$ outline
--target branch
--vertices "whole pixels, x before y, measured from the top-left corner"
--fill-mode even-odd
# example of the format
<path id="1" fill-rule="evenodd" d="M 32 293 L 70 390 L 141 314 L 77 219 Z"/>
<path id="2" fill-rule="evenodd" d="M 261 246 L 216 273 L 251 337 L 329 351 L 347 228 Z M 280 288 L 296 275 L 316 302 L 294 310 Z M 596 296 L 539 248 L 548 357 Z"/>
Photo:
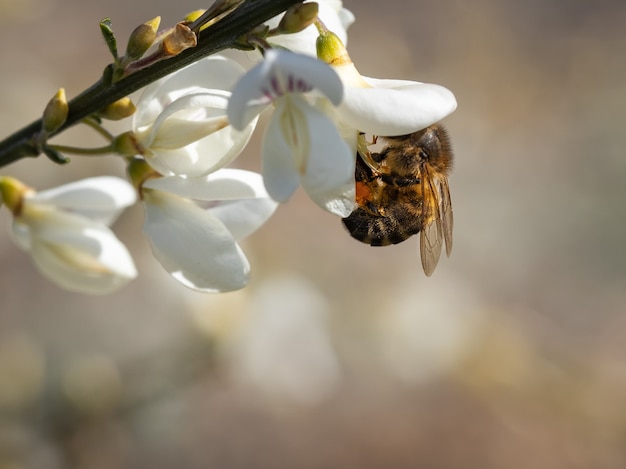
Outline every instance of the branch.
<path id="1" fill-rule="evenodd" d="M 51 137 L 63 131 L 110 104 L 183 67 L 210 55 L 235 45 L 237 38 L 271 18 L 281 13 L 302 0 L 247 0 L 233 12 L 200 33 L 197 46 L 187 50 L 176 56 L 140 70 L 111 85 L 106 85 L 101 79 L 69 102 L 69 112 L 66 123 L 49 136 Z M 39 119 L 11 135 L 0 143 L 0 168 L 26 157 L 36 157 L 42 152 L 37 139 L 43 122 Z"/>

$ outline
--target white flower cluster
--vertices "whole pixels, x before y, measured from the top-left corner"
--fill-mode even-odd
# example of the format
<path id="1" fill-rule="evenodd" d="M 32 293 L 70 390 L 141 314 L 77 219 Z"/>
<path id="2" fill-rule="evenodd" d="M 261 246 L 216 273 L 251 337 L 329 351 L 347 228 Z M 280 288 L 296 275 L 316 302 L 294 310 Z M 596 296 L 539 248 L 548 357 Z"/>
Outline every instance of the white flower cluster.
<path id="1" fill-rule="evenodd" d="M 266 50 L 263 59 L 247 71 L 233 60 L 218 55 L 203 59 L 147 87 L 137 102 L 137 110 L 132 119 L 132 137 L 146 177 L 138 177 L 130 171 L 132 184 L 114 177 L 91 178 L 43 192 L 25 191 L 19 203 L 14 205 L 14 233 L 19 245 L 30 252 L 41 271 L 57 284 L 70 290 L 88 293 L 109 293 L 135 277 L 137 272 L 127 250 L 108 227 L 122 210 L 135 202 L 137 192 L 145 210 L 144 230 L 157 260 L 181 284 L 203 293 L 240 289 L 248 282 L 250 266 L 237 242 L 257 229 L 271 216 L 279 202 L 286 202 L 300 185 L 314 203 L 337 216 L 346 217 L 354 207 L 354 170 L 359 132 L 377 135 L 399 135 L 414 132 L 442 119 L 457 107 L 453 94 L 441 86 L 401 80 L 382 80 L 360 76 L 350 60 L 330 65 L 314 56 L 318 30 L 312 25 L 300 33 L 282 36 L 273 41 L 282 47 Z M 267 108 L 273 110 L 261 144 L 262 176 L 248 171 L 226 168 L 246 146 L 255 128 L 260 113 Z M 344 41 L 354 16 L 336 0 L 319 2 L 319 18 Z"/>

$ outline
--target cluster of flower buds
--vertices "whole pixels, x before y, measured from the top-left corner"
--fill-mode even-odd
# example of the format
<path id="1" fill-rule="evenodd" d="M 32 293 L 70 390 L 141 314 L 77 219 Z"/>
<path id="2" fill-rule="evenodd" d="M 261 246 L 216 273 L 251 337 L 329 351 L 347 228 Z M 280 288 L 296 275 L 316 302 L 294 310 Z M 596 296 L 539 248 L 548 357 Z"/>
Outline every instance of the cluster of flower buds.
<path id="1" fill-rule="evenodd" d="M 248 283 L 250 266 L 237 241 L 257 230 L 300 186 L 317 206 L 341 217 L 349 215 L 355 204 L 354 172 L 360 134 L 403 135 L 422 129 L 445 117 L 457 107 L 453 94 L 442 86 L 402 80 L 377 79 L 361 76 L 346 53 L 347 29 L 355 17 L 337 1 L 321 0 L 296 6 L 241 39 L 249 49 L 257 49 L 257 63 L 247 71 L 234 59 L 214 55 L 196 62 L 146 87 L 135 105 L 126 103 L 122 117 L 133 113 L 129 131 L 110 139 L 110 150 L 127 158 L 129 181 L 111 177 L 96 177 L 38 193 L 9 177 L 0 177 L 0 194 L 14 217 L 14 233 L 19 245 L 30 252 L 40 271 L 63 288 L 88 293 L 109 293 L 135 277 L 137 272 L 127 250 L 108 227 L 122 210 L 138 199 L 145 209 L 144 230 L 157 260 L 180 283 L 199 292 L 219 292 L 240 289 Z M 155 55 L 147 49 L 165 50 L 164 41 L 179 34 L 157 34 L 158 19 L 140 26 L 132 36 L 125 56 L 116 60 L 121 70 Z M 272 110 L 261 143 L 262 175 L 228 167 L 246 146 L 256 126 L 260 112 Z M 55 104 L 48 120 L 50 126 L 59 126 Z M 97 128 L 99 119 L 88 121 Z"/>

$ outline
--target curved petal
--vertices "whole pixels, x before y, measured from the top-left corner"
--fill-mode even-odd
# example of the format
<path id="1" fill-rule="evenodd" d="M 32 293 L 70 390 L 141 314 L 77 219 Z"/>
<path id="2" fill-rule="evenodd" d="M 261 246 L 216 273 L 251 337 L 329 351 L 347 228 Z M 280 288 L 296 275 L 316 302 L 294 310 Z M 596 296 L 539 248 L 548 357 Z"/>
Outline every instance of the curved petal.
<path id="1" fill-rule="evenodd" d="M 270 64 L 275 74 L 283 78 L 283 90 L 287 92 L 303 92 L 314 88 L 322 92 L 335 106 L 342 101 L 344 90 L 343 84 L 339 76 L 331 66 L 315 58 L 283 50 L 272 49 L 266 52 L 265 59 Z M 262 85 L 272 92 L 276 91 L 270 77 Z"/>
<path id="2" fill-rule="evenodd" d="M 170 150 L 185 146 L 198 140 L 228 125 L 225 111 L 227 107 L 230 92 L 219 90 L 208 90 L 204 92 L 195 93 L 181 97 L 165 107 L 151 126 L 146 138 L 142 138 L 142 129 L 135 130 L 141 144 L 153 151 L 160 149 Z"/>
<path id="3" fill-rule="evenodd" d="M 144 184 L 143 188 L 149 188 L 171 193 L 187 198 L 206 201 L 236 200 L 241 199 L 261 198 L 267 196 L 262 177 L 257 173 L 244 170 L 226 168 L 200 178 L 184 178 L 173 176 L 150 179 Z"/>
<path id="4" fill-rule="evenodd" d="M 354 204 L 354 177 L 355 155 L 339 133 L 335 125 L 326 115 L 302 101 L 298 105 L 304 108 L 302 113 L 306 118 L 309 135 L 311 135 L 306 168 L 301 177 L 301 184 L 311 199 L 322 208 L 343 217 L 347 216 L 352 211 Z"/>
<path id="5" fill-rule="evenodd" d="M 354 201 L 349 188 L 354 185 L 354 154 L 328 116 L 310 105 L 301 96 L 291 96 L 280 100 L 265 135 L 262 147 L 263 171 L 266 187 L 270 195 L 279 202 L 287 201 L 300 183 L 314 202 L 323 208 L 344 217 L 352 209 Z"/>
<path id="6" fill-rule="evenodd" d="M 183 95 L 196 92 L 201 89 L 217 89 L 230 91 L 241 76 L 245 73 L 245 69 L 235 61 L 219 55 L 213 55 L 192 64 L 170 75 L 147 86 L 144 90 L 137 103 L 137 111 L 133 116 L 133 128 L 138 128 L 151 124 L 166 105 Z"/>
<path id="7" fill-rule="evenodd" d="M 57 206 L 61 209 L 76 213 L 95 221 L 110 225 L 125 208 L 133 204 L 136 200 L 136 193 L 132 185 L 123 179 L 109 176 L 104 176 L 84 179 L 54 188 L 38 192 L 27 198 L 28 203 L 44 203 Z"/>
<path id="8" fill-rule="evenodd" d="M 15 237 L 20 237 L 26 228 L 30 233 L 30 242 L 28 246 L 21 245 L 29 250 L 35 263 L 41 272 L 56 284 L 68 290 L 85 293 L 96 294 L 110 293 L 136 277 L 137 273 L 131 257 L 126 248 L 109 229 L 99 223 L 95 223 L 83 217 L 54 210 L 37 208 L 25 211 L 23 216 L 15 220 L 14 229 Z"/>
<path id="9" fill-rule="evenodd" d="M 236 290 L 245 286 L 249 278 L 249 264 L 245 256 L 228 230 L 221 221 L 188 200 L 156 190 L 146 189 L 144 195 L 146 217 L 143 230 L 149 238 L 154 255 L 166 270 L 177 280 L 186 287 L 203 292 L 219 292 Z"/>
<path id="10" fill-rule="evenodd" d="M 222 221 L 237 241 L 245 238 L 263 225 L 275 211 L 278 205 L 269 195 L 266 190 L 261 175 L 249 171 L 230 169 L 216 173 L 211 185 L 222 186 L 224 190 L 229 186 L 233 186 L 233 193 L 235 188 L 239 191 L 245 188 L 245 192 L 252 192 L 255 196 L 245 198 L 241 197 L 237 200 L 226 200 L 222 195 L 221 202 L 207 210 Z"/>
<path id="11" fill-rule="evenodd" d="M 452 92 L 442 86 L 397 80 L 377 80 L 363 77 L 369 84 L 376 87 L 370 88 L 346 87 L 343 101 L 337 110 L 341 120 L 360 131 L 377 135 L 388 136 L 408 134 L 434 124 L 453 112 L 456 107 L 456 101 Z"/>
<path id="12" fill-rule="evenodd" d="M 258 119 L 254 118 L 242 131 L 235 130 L 232 126 L 228 126 L 209 135 L 191 144 L 176 150 L 157 150 L 145 156 L 146 161 L 157 171 L 164 175 L 177 175 L 195 178 L 204 176 L 227 165 L 236 158 L 247 144 L 254 130 Z"/>
<path id="13" fill-rule="evenodd" d="M 263 178 L 267 191 L 273 199 L 279 202 L 286 202 L 293 194 L 299 186 L 299 175 L 294 156 L 293 157 L 292 150 L 283 136 L 279 114 L 280 109 L 275 112 L 266 129 L 263 139 L 261 153 Z"/>
<path id="14" fill-rule="evenodd" d="M 343 85 L 337 73 L 328 65 L 312 57 L 283 50 L 272 49 L 267 51 L 264 60 L 255 66 L 238 82 L 233 91 L 228 108 L 228 119 L 235 128 L 241 129 L 271 101 L 283 96 L 288 93 L 301 93 L 309 91 L 315 88 L 322 92 L 328 99 L 336 105 L 341 102 L 343 95 Z"/>

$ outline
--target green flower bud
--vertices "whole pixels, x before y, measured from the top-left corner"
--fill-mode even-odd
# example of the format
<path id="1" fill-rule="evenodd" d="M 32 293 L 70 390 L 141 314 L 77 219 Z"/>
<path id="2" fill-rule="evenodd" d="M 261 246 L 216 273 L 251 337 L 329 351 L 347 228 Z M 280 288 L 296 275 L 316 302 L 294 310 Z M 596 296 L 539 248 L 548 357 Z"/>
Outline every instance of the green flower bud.
<path id="1" fill-rule="evenodd" d="M 296 4 L 286 11 L 277 28 L 276 29 L 276 34 L 290 34 L 300 32 L 312 24 L 313 24 L 317 17 L 318 13 L 318 4 L 314 2 Z"/>
<path id="2" fill-rule="evenodd" d="M 136 60 L 142 57 L 146 51 L 150 48 L 155 41 L 159 25 L 162 17 L 158 16 L 157 17 L 147 22 L 140 25 L 131 33 L 126 50 L 126 57 L 132 60 Z"/>
<path id="3" fill-rule="evenodd" d="M 203 15 L 206 11 L 205 9 L 199 9 L 191 12 L 186 15 L 183 20 L 186 23 L 191 23 L 195 21 Z"/>
<path id="4" fill-rule="evenodd" d="M 321 60 L 331 65 L 335 66 L 348 64 L 352 62 L 344 45 L 340 38 L 336 34 L 326 29 L 320 29 L 319 35 L 316 41 L 317 56 Z"/>
<path id="5" fill-rule="evenodd" d="M 18 215 L 21 209 L 23 199 L 26 194 L 33 193 L 33 189 L 27 186 L 20 181 L 12 177 L 6 176 L 0 176 L 0 192 L 1 200 L 14 215 Z"/>
<path id="6" fill-rule="evenodd" d="M 43 128 L 46 133 L 50 133 L 55 131 L 61 127 L 66 121 L 69 109 L 66 97 L 65 91 L 62 87 L 48 103 L 43 114 Z"/>
<path id="7" fill-rule="evenodd" d="M 130 98 L 124 97 L 115 102 L 110 104 L 100 111 L 98 113 L 99 116 L 105 119 L 115 121 L 123 119 L 130 116 L 135 113 L 136 109 L 135 105 Z"/>

